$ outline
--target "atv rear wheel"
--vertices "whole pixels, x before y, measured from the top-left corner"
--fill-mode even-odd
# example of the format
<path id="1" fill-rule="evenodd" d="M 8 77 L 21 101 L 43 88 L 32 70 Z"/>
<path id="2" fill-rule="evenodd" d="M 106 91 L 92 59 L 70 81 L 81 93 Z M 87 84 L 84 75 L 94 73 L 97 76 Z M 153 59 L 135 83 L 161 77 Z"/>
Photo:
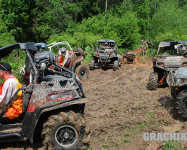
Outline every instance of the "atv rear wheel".
<path id="1" fill-rule="evenodd" d="M 154 72 L 150 74 L 149 80 L 146 87 L 148 89 L 146 90 L 151 90 L 152 91 L 157 89 L 158 87 L 158 82 L 157 84 L 158 78 L 158 74 Z"/>
<path id="2" fill-rule="evenodd" d="M 182 91 L 179 95 L 178 93 L 177 99 L 177 102 L 179 106 L 179 110 L 182 114 L 185 119 L 187 119 L 187 90 Z"/>
<path id="3" fill-rule="evenodd" d="M 75 70 L 75 72 L 78 76 L 80 79 L 88 78 L 89 74 L 89 70 L 87 66 L 83 65 L 79 65 Z"/>
<path id="4" fill-rule="evenodd" d="M 74 149 L 76 150 L 84 148 L 88 145 L 90 137 L 90 131 L 88 126 L 86 125 L 85 120 L 82 116 L 81 114 L 77 114 L 71 111 L 69 112 L 62 112 L 56 115 L 53 115 L 48 118 L 48 121 L 44 123 L 43 127 L 42 138 L 44 138 L 43 145 L 44 145 L 46 149 L 51 150 L 51 149 L 58 150 L 65 150 Z"/>
<path id="5" fill-rule="evenodd" d="M 115 60 L 113 66 L 113 70 L 115 71 L 119 69 L 119 60 Z"/>
<path id="6" fill-rule="evenodd" d="M 90 65 L 90 70 L 94 70 L 95 68 L 95 60 L 91 60 Z"/>

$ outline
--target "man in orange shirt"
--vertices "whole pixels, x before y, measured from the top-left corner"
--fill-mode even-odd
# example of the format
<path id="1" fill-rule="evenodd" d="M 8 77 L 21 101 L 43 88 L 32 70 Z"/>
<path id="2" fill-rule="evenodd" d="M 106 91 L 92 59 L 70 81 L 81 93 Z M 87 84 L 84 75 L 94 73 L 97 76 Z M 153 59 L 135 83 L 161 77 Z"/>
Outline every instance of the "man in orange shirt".
<path id="1" fill-rule="evenodd" d="M 58 62 L 59 60 L 59 65 L 62 65 L 60 66 L 65 67 L 66 64 L 69 57 L 69 53 L 67 49 L 66 51 L 66 48 L 61 48 L 59 51 L 59 57 Z"/>
<path id="2" fill-rule="evenodd" d="M 7 104 L 18 89 L 22 87 L 21 83 L 18 80 L 15 76 L 11 74 L 11 72 L 12 68 L 11 68 L 10 64 L 3 62 L 1 62 L 0 65 L 0 78 L 4 79 L 4 83 L 0 85 L 0 107 L 2 108 Z M 13 119 L 19 117 L 21 115 L 22 111 L 22 91 L 19 91 L 17 94 L 17 96 L 13 103 L 6 109 L 5 114 L 3 117 L 8 117 L 9 119 Z"/>

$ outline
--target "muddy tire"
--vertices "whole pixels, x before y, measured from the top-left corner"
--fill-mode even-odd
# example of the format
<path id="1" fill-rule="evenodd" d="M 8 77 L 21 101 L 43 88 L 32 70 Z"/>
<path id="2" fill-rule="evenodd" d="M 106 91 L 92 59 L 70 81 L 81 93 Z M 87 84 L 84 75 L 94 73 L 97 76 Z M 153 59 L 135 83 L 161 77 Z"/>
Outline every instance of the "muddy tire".
<path id="1" fill-rule="evenodd" d="M 81 114 L 77 114 L 71 111 L 69 112 L 62 112 L 56 115 L 53 115 L 49 117 L 47 121 L 43 124 L 42 138 L 44 139 L 43 144 L 45 149 L 52 150 L 52 149 L 57 150 L 71 150 L 69 149 L 76 150 L 83 149 L 88 145 L 90 138 L 90 132 L 89 128 L 86 124 L 85 120 L 82 116 Z"/>
<path id="2" fill-rule="evenodd" d="M 171 88 L 171 95 L 175 100 L 176 98 L 179 93 L 180 92 L 175 89 L 175 88 Z"/>
<path id="3" fill-rule="evenodd" d="M 153 73 L 150 74 L 149 80 L 146 87 L 148 91 L 149 90 L 152 91 L 157 89 L 158 87 L 158 82 L 157 84 L 158 78 L 158 74 L 153 72 Z"/>
<path id="4" fill-rule="evenodd" d="M 113 70 L 115 71 L 119 69 L 119 61 L 117 60 L 115 60 L 113 66 Z"/>
<path id="5" fill-rule="evenodd" d="M 80 79 L 83 79 L 88 78 L 89 74 L 89 70 L 87 66 L 83 65 L 79 65 L 75 70 L 75 74 L 77 74 Z"/>
<path id="6" fill-rule="evenodd" d="M 187 90 L 182 91 L 179 95 L 178 93 L 177 99 L 177 101 L 179 108 L 179 110 L 182 114 L 186 121 L 187 119 Z"/>
<path id="7" fill-rule="evenodd" d="M 91 60 L 90 65 L 90 70 L 94 70 L 95 68 L 95 60 Z"/>

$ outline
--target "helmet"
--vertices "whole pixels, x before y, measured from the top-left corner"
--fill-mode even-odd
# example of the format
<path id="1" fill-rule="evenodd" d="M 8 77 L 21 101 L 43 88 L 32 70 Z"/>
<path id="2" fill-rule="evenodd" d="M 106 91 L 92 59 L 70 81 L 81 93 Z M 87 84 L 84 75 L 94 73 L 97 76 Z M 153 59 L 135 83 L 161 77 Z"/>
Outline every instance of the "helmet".
<path id="1" fill-rule="evenodd" d="M 64 47 L 60 49 L 61 53 L 65 53 L 66 51 L 66 47 L 65 49 Z"/>

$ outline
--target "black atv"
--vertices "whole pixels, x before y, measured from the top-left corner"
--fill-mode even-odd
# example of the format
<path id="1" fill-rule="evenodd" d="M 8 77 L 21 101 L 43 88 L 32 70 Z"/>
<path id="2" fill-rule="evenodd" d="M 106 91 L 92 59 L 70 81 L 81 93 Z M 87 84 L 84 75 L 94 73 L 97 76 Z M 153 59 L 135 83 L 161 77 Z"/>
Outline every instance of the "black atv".
<path id="1" fill-rule="evenodd" d="M 130 52 L 127 50 L 120 55 L 123 57 L 121 57 L 123 64 L 125 62 L 124 59 L 126 59 L 126 63 L 128 64 L 132 64 L 134 61 L 136 57 L 136 54 L 132 52 Z"/>
<path id="2" fill-rule="evenodd" d="M 176 71 L 179 67 L 186 66 L 187 64 L 187 57 L 184 55 L 185 51 L 180 49 L 177 45 L 179 45 L 186 42 L 187 41 L 173 41 L 169 42 L 160 42 L 159 47 L 157 53 L 157 57 L 154 57 L 153 60 L 153 71 L 150 75 L 148 83 L 146 88 L 149 90 L 155 90 L 159 87 L 164 87 L 168 86 L 166 80 L 166 78 L 169 72 L 172 71 Z"/>
<path id="3" fill-rule="evenodd" d="M 117 54 L 117 45 L 115 41 L 111 40 L 99 40 L 97 43 L 97 48 L 96 52 L 97 51 L 93 57 L 93 60 L 91 60 L 90 65 L 90 70 L 92 70 L 96 68 L 113 68 L 114 72 L 115 71 L 121 66 L 121 61 L 120 56 L 121 55 Z"/>
<path id="4" fill-rule="evenodd" d="M 187 119 L 187 67 L 183 67 L 179 68 L 176 72 L 171 71 L 168 75 L 167 78 L 167 82 L 170 88 L 172 97 L 175 98 L 176 98 L 177 102 L 179 106 L 179 108 L 182 113 L 184 118 Z"/>
<path id="5" fill-rule="evenodd" d="M 43 138 L 43 145 L 45 149 L 65 150 L 74 149 L 80 149 L 85 148 L 89 141 L 90 131 L 88 126 L 83 116 L 86 101 L 84 92 L 82 86 L 78 77 L 72 72 L 68 70 L 63 68 L 55 63 L 55 58 L 53 53 L 49 51 L 38 51 L 43 48 L 47 49 L 47 45 L 43 43 L 17 43 L 0 48 L 0 58 L 6 57 L 8 55 L 15 49 L 19 49 L 25 51 L 27 56 L 25 70 L 26 74 L 29 74 L 27 79 L 28 81 L 26 86 L 18 90 L 6 105 L 3 109 L 0 114 L 0 142 L 23 141 L 30 140 L 31 144 L 38 137 Z M 5 112 L 6 108 L 15 100 L 16 94 L 19 90 L 23 90 L 23 96 L 22 94 L 23 104 L 23 111 L 22 115 L 18 118 L 10 120 L 2 117 Z"/>

